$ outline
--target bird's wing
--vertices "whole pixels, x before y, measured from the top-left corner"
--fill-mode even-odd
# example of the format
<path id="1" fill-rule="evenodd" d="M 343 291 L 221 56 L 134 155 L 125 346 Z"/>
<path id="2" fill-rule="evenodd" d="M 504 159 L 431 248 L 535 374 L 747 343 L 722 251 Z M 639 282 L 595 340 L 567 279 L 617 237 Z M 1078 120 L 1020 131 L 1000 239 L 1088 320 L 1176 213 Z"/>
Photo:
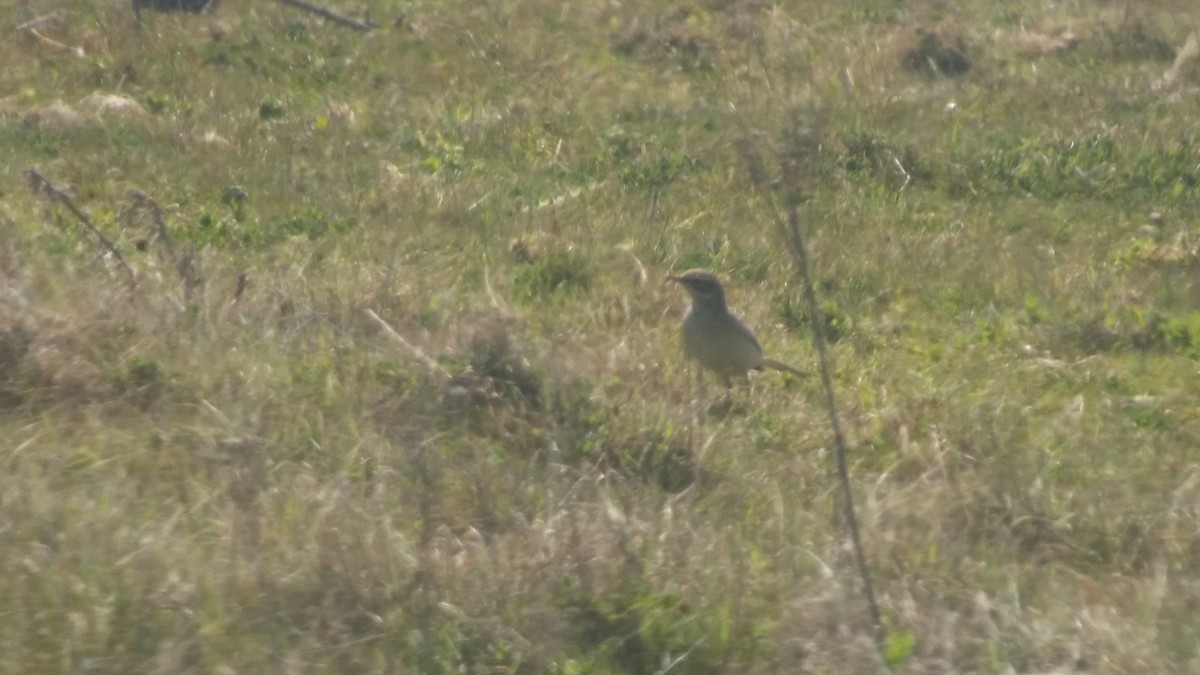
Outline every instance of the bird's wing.
<path id="1" fill-rule="evenodd" d="M 753 333 L 737 316 L 730 314 L 730 316 L 742 335 L 761 353 L 762 349 L 760 344 L 757 340 Z"/>

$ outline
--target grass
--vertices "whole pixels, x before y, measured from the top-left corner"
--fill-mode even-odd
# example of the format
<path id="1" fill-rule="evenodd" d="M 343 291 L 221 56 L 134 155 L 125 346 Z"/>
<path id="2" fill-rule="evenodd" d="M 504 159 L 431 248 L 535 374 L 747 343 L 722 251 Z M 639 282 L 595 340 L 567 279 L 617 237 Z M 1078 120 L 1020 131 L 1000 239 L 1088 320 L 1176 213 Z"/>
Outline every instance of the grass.
<path id="1" fill-rule="evenodd" d="M 137 25 L 127 2 L 32 1 L 0 9 L 5 27 L 58 11 L 38 32 L 68 49 L 20 30 L 0 44 L 0 353 L 0 672 L 467 672 L 471 673 L 1200 672 L 1200 452 L 1200 410 L 1192 390 L 1200 351 L 1196 223 L 1200 217 L 1197 64 L 1162 80 L 1200 15 L 1190 3 L 785 2 L 493 3 L 365 0 L 336 7 L 382 26 L 367 37 L 276 4 L 225 0 L 215 17 L 145 12 Z M 812 370 L 811 319 L 739 147 L 778 152 L 797 123 L 817 140 L 799 184 L 825 330 L 829 334 L 865 545 L 890 639 L 879 655 L 836 510 L 830 442 L 817 383 L 763 375 L 696 426 L 676 327 L 686 299 L 660 280 L 669 271 L 703 265 L 725 278 L 733 304 L 775 358 Z M 72 195 L 137 272 L 135 290 L 71 214 L 25 188 L 29 167 Z M 141 190 L 164 210 L 173 254 L 163 240 L 130 189 Z M 1030 39 L 1067 27 L 1074 46 L 1031 52 Z"/>

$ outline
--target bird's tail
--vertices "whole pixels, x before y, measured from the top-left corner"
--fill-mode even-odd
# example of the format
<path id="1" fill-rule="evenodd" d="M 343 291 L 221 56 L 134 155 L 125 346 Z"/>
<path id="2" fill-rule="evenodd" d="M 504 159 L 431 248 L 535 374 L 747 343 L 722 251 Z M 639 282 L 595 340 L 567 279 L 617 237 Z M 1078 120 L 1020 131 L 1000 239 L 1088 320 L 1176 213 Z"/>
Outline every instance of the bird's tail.
<path id="1" fill-rule="evenodd" d="M 788 373 L 797 377 L 809 377 L 808 373 L 796 369 L 779 361 L 771 359 L 765 359 L 760 367 L 764 368 L 768 368 Z"/>

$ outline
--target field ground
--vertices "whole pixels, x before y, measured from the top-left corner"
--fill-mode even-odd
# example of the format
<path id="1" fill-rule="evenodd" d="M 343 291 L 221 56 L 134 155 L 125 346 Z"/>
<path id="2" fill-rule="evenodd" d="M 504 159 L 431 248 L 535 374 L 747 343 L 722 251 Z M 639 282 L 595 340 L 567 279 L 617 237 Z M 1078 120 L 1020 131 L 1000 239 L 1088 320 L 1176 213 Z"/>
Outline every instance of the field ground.
<path id="1" fill-rule="evenodd" d="M 0 673 L 867 673 L 1200 672 L 1200 63 L 1195 2 L 871 1 L 348 0 L 332 6 L 380 27 L 365 35 L 276 3 L 224 0 L 214 16 L 144 12 L 138 24 L 125 0 L 17 0 L 0 14 L 0 540 Z M 751 168 L 775 175 L 774 157 L 800 148 L 802 206 L 866 548 L 889 638 L 878 653 L 844 531 L 838 524 L 829 427 L 818 383 L 767 372 L 696 421 L 676 329 L 687 300 L 666 273 L 705 266 L 725 278 L 732 303 L 775 358 L 814 370 L 810 325 L 790 261 L 772 226 L 773 203 L 751 189 Z M 68 193 L 129 264 L 124 269 L 67 208 L 29 190 L 29 168 Z"/>

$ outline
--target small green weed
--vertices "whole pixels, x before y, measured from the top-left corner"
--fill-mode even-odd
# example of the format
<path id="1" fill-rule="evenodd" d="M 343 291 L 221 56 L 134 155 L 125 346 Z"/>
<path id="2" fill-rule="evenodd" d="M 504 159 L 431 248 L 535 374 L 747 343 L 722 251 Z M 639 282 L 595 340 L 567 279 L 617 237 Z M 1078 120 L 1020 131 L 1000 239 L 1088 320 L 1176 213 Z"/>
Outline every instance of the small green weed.
<path id="1" fill-rule="evenodd" d="M 548 250 L 537 258 L 515 267 L 512 285 L 515 297 L 524 303 L 539 302 L 558 294 L 584 290 L 590 286 L 592 278 L 591 266 L 587 259 L 571 248 L 554 247 Z"/>
<path id="2" fill-rule="evenodd" d="M 604 138 L 606 152 L 610 160 L 617 166 L 619 174 L 626 185 L 648 192 L 664 188 L 688 173 L 700 169 L 697 160 L 675 149 L 669 141 L 665 141 L 657 135 L 645 135 L 628 131 L 618 125 L 609 129 Z"/>

